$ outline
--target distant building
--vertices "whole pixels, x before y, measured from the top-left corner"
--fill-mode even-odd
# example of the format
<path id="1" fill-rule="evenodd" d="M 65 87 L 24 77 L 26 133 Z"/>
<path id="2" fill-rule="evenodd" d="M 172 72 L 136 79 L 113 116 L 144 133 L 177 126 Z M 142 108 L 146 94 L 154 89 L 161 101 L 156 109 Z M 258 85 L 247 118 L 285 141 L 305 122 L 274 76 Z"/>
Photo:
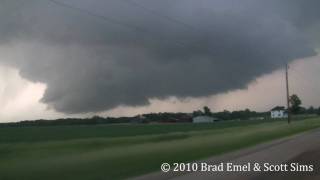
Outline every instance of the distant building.
<path id="1" fill-rule="evenodd" d="M 218 119 L 213 117 L 207 116 L 196 116 L 198 117 L 193 117 L 192 122 L 195 123 L 212 123 L 216 121 L 218 121 Z"/>
<path id="2" fill-rule="evenodd" d="M 288 116 L 287 112 L 285 108 L 286 107 L 281 106 L 278 106 L 274 107 L 271 111 L 271 118 L 287 118 Z"/>
<path id="3" fill-rule="evenodd" d="M 249 120 L 265 120 L 265 117 L 250 117 Z"/>

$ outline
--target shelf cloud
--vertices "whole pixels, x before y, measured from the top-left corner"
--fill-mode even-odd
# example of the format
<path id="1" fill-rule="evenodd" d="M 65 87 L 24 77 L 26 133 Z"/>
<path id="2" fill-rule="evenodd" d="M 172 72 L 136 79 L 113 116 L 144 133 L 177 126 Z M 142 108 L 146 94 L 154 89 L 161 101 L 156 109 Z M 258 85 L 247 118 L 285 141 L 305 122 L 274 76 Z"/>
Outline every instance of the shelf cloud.
<path id="1" fill-rule="evenodd" d="M 305 1 L 301 0 L 265 1 L 244 0 L 240 2 L 236 0 L 180 0 L 172 1 L 140 0 L 79 1 L 71 0 L 64 1 L 32 0 L 27 2 L 23 0 L 2 0 L 0 4 L 0 63 L 17 68 L 21 76 L 31 81 L 45 83 L 47 88 L 41 101 L 58 111 L 69 114 L 77 113 L 100 112 L 122 106 L 139 106 L 148 104 L 151 98 L 161 99 L 174 96 L 178 98 L 195 97 L 203 97 L 237 89 L 243 89 L 256 78 L 282 68 L 285 63 L 297 59 L 316 55 L 315 48 L 315 37 L 309 33 L 311 29 L 317 27 L 320 14 L 316 8 L 320 5 L 319 1 L 313 0 Z"/>

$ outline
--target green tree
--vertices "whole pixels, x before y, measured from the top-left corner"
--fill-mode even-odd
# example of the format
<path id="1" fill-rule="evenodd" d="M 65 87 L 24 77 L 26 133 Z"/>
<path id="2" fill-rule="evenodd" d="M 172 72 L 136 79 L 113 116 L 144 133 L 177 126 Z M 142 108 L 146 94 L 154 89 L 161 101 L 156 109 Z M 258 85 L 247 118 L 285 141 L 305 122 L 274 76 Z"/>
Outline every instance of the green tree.
<path id="1" fill-rule="evenodd" d="M 209 107 L 205 106 L 203 107 L 204 113 L 205 115 L 210 116 L 212 115 L 212 113 Z"/>
<path id="2" fill-rule="evenodd" d="M 193 113 L 193 117 L 202 116 L 203 114 L 204 113 L 200 110 L 195 111 Z"/>
<path id="3" fill-rule="evenodd" d="M 293 114 L 298 114 L 300 112 L 301 106 L 300 106 L 302 103 L 299 97 L 295 94 L 294 93 L 291 97 L 290 95 L 289 103 L 290 101 L 291 108 L 292 109 L 290 109 Z"/>
<path id="4" fill-rule="evenodd" d="M 307 113 L 310 114 L 315 114 L 316 112 L 315 108 L 312 106 L 311 106 L 307 109 Z"/>
<path id="5" fill-rule="evenodd" d="M 317 114 L 320 115 L 320 106 L 317 110 Z"/>

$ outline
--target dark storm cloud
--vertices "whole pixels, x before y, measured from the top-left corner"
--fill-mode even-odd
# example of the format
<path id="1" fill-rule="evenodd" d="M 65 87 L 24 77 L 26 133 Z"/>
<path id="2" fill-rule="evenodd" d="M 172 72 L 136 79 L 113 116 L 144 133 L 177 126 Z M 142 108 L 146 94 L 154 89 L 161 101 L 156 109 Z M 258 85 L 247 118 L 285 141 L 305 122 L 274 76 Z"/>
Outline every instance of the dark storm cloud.
<path id="1" fill-rule="evenodd" d="M 164 98 L 170 96 L 183 97 L 201 97 L 246 87 L 249 82 L 262 75 L 283 67 L 285 62 L 315 54 L 302 27 L 311 26 L 317 22 L 319 16 L 315 8 L 319 1 L 288 1 L 219 0 L 211 1 L 207 0 L 145 1 L 137 1 L 144 7 L 126 2 L 127 0 L 61 1 L 83 10 L 78 10 L 60 6 L 47 0 L 3 0 L 0 4 L 0 45 L 8 49 L 9 53 L 21 55 L 9 60 L 1 59 L 2 63 L 17 67 L 22 76 L 30 80 L 46 83 L 48 87 L 42 101 L 61 112 L 70 113 L 95 112 L 106 110 L 122 105 L 134 106 L 147 104 L 149 98 Z M 91 14 L 100 15 L 95 17 Z"/>

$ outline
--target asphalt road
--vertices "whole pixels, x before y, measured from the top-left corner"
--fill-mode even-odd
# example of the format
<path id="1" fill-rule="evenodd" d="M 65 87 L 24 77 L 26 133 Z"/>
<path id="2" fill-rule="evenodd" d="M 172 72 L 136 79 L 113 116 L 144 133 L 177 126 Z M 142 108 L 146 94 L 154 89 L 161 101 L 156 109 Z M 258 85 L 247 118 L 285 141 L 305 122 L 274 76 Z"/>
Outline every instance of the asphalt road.
<path id="1" fill-rule="evenodd" d="M 197 162 L 200 163 L 204 162 L 208 164 L 231 163 L 238 165 L 243 165 L 249 163 L 253 164 L 258 163 L 263 166 L 265 162 L 273 165 L 288 164 L 288 172 L 262 172 L 264 171 L 257 172 L 253 171 L 247 172 L 202 172 L 196 171 L 198 172 L 185 173 L 187 172 L 179 173 L 172 172 L 166 173 L 160 172 L 149 174 L 134 179 L 139 180 L 144 180 L 148 179 L 159 180 L 187 180 L 196 179 L 205 180 L 209 179 L 226 180 L 270 180 L 268 179 L 277 180 L 316 180 L 320 179 L 320 128 L 309 132 L 259 145 L 255 147 L 249 148 L 204 160 Z M 298 165 L 300 169 L 306 169 L 310 170 L 310 166 L 312 166 L 313 171 L 299 172 L 293 172 L 290 167 L 291 163 L 296 163 L 293 165 Z"/>
<path id="2" fill-rule="evenodd" d="M 264 173 L 256 177 L 252 178 L 252 180 L 270 180 L 268 179 L 276 180 L 281 180 L 285 179 L 292 180 L 319 180 L 320 178 L 320 148 L 316 147 L 315 149 L 308 151 L 305 152 L 293 158 L 286 162 L 286 164 L 297 163 L 301 165 L 302 164 L 310 164 L 314 165 L 314 171 L 310 172 L 299 172 L 281 173 L 277 172 L 269 173 Z M 318 146 L 320 145 L 315 145 Z"/>

